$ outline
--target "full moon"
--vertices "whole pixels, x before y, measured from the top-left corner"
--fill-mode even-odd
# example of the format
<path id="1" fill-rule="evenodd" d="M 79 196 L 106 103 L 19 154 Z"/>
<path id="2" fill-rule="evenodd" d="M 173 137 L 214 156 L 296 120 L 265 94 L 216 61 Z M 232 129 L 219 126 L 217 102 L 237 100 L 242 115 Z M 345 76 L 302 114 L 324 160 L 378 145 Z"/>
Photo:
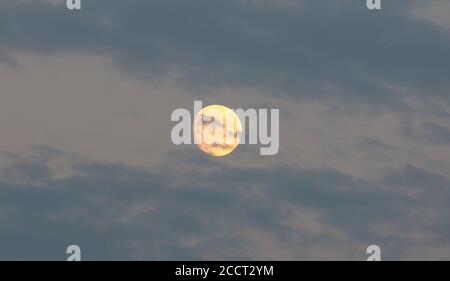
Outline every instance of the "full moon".
<path id="1" fill-rule="evenodd" d="M 211 105 L 206 107 L 205 107 L 197 113 L 194 119 L 193 129 L 194 137 L 197 141 L 196 143 L 200 150 L 210 155 L 219 157 L 227 155 L 230 153 L 239 145 L 242 132 L 242 126 L 239 118 L 233 110 L 221 105 Z"/>

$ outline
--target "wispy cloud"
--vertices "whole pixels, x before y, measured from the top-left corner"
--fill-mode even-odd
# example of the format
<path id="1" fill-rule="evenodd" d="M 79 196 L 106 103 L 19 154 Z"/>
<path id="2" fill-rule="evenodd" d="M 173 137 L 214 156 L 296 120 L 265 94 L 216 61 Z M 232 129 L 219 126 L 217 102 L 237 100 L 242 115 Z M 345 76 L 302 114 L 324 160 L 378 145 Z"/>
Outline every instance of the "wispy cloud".
<path id="1" fill-rule="evenodd" d="M 68 244 L 80 244 L 85 259 L 365 259 L 366 245 L 380 243 L 386 259 L 449 259 L 450 113 L 449 97 L 450 89 L 450 32 L 442 15 L 449 6 L 440 1 L 385 1 L 382 13 L 368 12 L 363 1 L 282 1 L 262 0 L 130 1 L 108 0 L 86 1 L 81 12 L 66 11 L 63 1 L 23 1 L 0 3 L 0 222 L 0 259 L 63 259 Z M 212 159 L 186 146 L 174 147 L 169 143 L 170 111 L 178 107 L 190 108 L 196 98 L 231 106 L 256 105 L 281 108 L 280 154 L 271 158 L 256 158 L 250 146 L 240 146 L 229 159 Z"/>
<path id="2" fill-rule="evenodd" d="M 447 179 L 410 167 L 392 173 L 380 182 L 369 182 L 330 170 L 306 170 L 299 167 L 288 167 L 272 169 L 235 169 L 224 166 L 212 171 L 180 172 L 176 166 L 165 166 L 152 172 L 117 164 L 107 164 L 83 162 L 72 165 L 75 175 L 59 180 L 47 179 L 44 185 L 17 185 L 5 182 L 0 185 L 1 219 L 0 243 L 2 248 L 1 258 L 41 259 L 45 258 L 58 259 L 62 255 L 65 244 L 77 242 L 84 248 L 86 259 L 327 259 L 363 259 L 366 245 L 381 241 L 388 259 L 409 258 L 406 254 L 410 248 L 448 246 L 449 183 Z M 197 167 L 215 165 L 200 159 L 196 161 Z M 24 249 L 33 240 L 35 244 Z M 41 168 L 48 167 L 44 161 Z"/>
<path id="3" fill-rule="evenodd" d="M 393 102 L 398 94 L 388 85 L 410 87 L 415 92 L 425 92 L 429 95 L 448 97 L 448 81 L 446 73 L 450 70 L 450 60 L 447 54 L 450 46 L 450 33 L 411 15 L 411 10 L 417 7 L 414 0 L 400 3 L 385 3 L 384 13 L 368 14 L 364 4 L 359 5 L 353 1 L 341 1 L 337 4 L 331 4 L 327 1 L 303 1 L 300 9 L 261 5 L 261 1 L 156 1 L 130 1 L 125 5 L 120 1 L 95 1 L 86 4 L 85 10 L 76 14 L 68 14 L 62 7 L 34 2 L 21 5 L 6 6 L 1 12 L 3 23 L 0 44 L 7 48 L 47 53 L 64 52 L 79 52 L 100 53 L 112 56 L 118 64 L 135 73 L 144 71 L 151 75 L 162 75 L 175 69 L 183 74 L 183 80 L 191 85 L 242 85 L 264 88 L 271 88 L 292 98 L 341 97 L 358 100 L 367 100 L 372 104 L 386 101 Z"/>

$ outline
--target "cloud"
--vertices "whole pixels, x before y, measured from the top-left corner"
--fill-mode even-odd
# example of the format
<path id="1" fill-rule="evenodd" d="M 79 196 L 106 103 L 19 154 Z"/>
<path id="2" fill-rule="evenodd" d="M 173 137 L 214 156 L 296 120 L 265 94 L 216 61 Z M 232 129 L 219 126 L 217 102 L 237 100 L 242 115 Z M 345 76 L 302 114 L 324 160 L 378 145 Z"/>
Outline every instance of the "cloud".
<path id="1" fill-rule="evenodd" d="M 309 170 L 298 167 L 239 169 L 220 165 L 213 170 L 184 171 L 175 166 L 163 166 L 152 172 L 119 164 L 80 162 L 72 166 L 76 175 L 57 180 L 48 179 L 44 185 L 18 185 L 4 181 L 0 185 L 0 242 L 2 259 L 63 259 L 66 245 L 77 243 L 82 247 L 85 259 L 337 259 L 364 259 L 367 245 L 378 242 L 386 254 L 385 259 L 404 259 L 410 249 L 425 247 L 430 250 L 437 245 L 448 246 L 450 242 L 444 234 L 448 232 L 449 181 L 411 166 L 393 172 L 380 182 L 370 182 L 351 177 L 332 170 Z M 197 168 L 215 165 L 200 159 L 195 162 Z M 414 259 L 429 259 L 429 255 L 418 255 Z M 183 156 L 178 157 L 182 164 Z M 441 254 L 441 258 L 450 258 Z"/>
<path id="2" fill-rule="evenodd" d="M 378 14 L 369 14 L 363 2 L 359 5 L 353 1 L 341 1 L 337 4 L 326 1 L 302 1 L 301 8 L 289 9 L 285 5 L 273 6 L 261 5 L 262 1 L 199 1 L 194 2 L 180 1 L 128 1 L 125 6 L 122 1 L 96 1 L 87 3 L 84 11 L 72 14 L 56 5 L 45 5 L 40 2 L 13 6 L 2 9 L 1 16 L 4 21 L 0 45 L 13 50 L 23 50 L 46 53 L 75 52 L 103 54 L 113 57 L 118 64 L 136 75 L 153 76 L 165 75 L 170 71 L 180 72 L 180 81 L 198 89 L 221 86 L 237 86 L 256 87 L 274 93 L 285 93 L 292 98 L 342 97 L 358 101 L 368 101 L 372 104 L 398 102 L 399 94 L 394 88 L 409 86 L 409 95 L 416 93 L 448 98 L 448 80 L 446 75 L 450 68 L 450 62 L 447 53 L 450 43 L 449 33 L 432 24 L 417 19 L 408 12 L 415 7 L 412 3 L 386 3 L 383 12 Z"/>
<path id="3" fill-rule="evenodd" d="M 426 1 L 428 2 L 419 1 L 413 6 L 412 13 L 418 19 L 433 23 L 442 28 L 446 29 L 450 29 L 450 21 L 447 15 L 450 11 L 450 2 L 443 0 L 437 0 L 433 1 Z"/>
<path id="4" fill-rule="evenodd" d="M 379 14 L 367 11 L 364 1 L 274 1 L 270 0 L 192 1 L 87 1 L 81 12 L 66 11 L 63 1 L 2 1 L 0 33 L 1 133 L 0 194 L 0 259 L 64 259 L 67 244 L 80 244 L 85 259 L 363 259 L 368 244 L 381 244 L 386 259 L 449 259 L 449 176 L 448 83 L 450 33 L 441 20 L 432 21 L 435 11 L 423 14 L 418 1 L 387 1 Z M 282 108 L 280 155 L 270 158 L 259 158 L 252 147 L 242 146 L 228 159 L 213 160 L 185 146 L 173 147 L 168 136 L 170 111 L 179 107 L 191 108 L 194 97 L 235 107 L 258 106 Z M 39 144 L 28 154 L 23 148 Z"/>
<path id="5" fill-rule="evenodd" d="M 450 128 L 448 128 L 439 124 L 428 121 L 417 124 L 410 122 L 404 122 L 402 129 L 405 135 L 409 137 L 435 144 L 450 144 Z"/>
<path id="6" fill-rule="evenodd" d="M 6 54 L 0 49 L 0 64 L 4 64 L 13 68 L 16 68 L 16 70 L 19 66 L 18 62 L 13 58 L 10 56 Z"/>

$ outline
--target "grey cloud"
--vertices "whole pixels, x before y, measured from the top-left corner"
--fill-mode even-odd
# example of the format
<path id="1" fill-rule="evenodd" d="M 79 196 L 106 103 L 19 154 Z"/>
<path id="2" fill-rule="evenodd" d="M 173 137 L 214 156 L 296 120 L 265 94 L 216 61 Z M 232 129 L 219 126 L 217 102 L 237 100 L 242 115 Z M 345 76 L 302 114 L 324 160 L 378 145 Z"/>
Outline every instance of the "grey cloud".
<path id="1" fill-rule="evenodd" d="M 12 153 L 2 153 L 1 156 L 2 162 L 10 163 L 0 171 L 1 178 L 11 181 L 17 181 L 23 183 L 44 183 L 51 179 L 51 171 L 46 164 L 50 159 L 63 152 L 45 146 L 34 146 L 34 153 L 32 156 L 24 156 Z"/>
<path id="2" fill-rule="evenodd" d="M 450 128 L 445 127 L 439 124 L 429 121 L 417 124 L 413 122 L 404 122 L 402 127 L 402 131 L 406 136 L 420 140 L 432 143 L 433 144 L 450 144 Z"/>
<path id="3" fill-rule="evenodd" d="M 186 75 L 181 80 L 198 89 L 206 89 L 210 86 L 224 85 L 228 86 L 245 85 L 280 93 L 286 92 L 292 97 L 345 97 L 354 100 L 369 100 L 372 105 L 382 103 L 397 104 L 399 98 L 393 88 L 408 85 L 415 92 L 447 97 L 449 85 L 447 74 L 450 69 L 450 36 L 446 31 L 432 24 L 413 19 L 407 11 L 415 1 L 388 1 L 380 14 L 370 14 L 363 3 L 348 1 L 333 3 L 324 0 L 304 1 L 300 8 L 288 9 L 282 6 L 268 6 L 246 1 L 154 1 L 95 1 L 87 3 L 84 12 L 70 13 L 59 6 L 38 4 L 18 5 L 0 11 L 2 20 L 0 44 L 14 50 L 28 50 L 47 53 L 68 51 L 112 55 L 120 65 L 137 74 L 143 71 L 152 75 L 161 75 L 171 68 L 181 69 Z"/>
<path id="4" fill-rule="evenodd" d="M 0 64 L 4 64 L 10 67 L 12 67 L 18 69 L 19 67 L 19 63 L 13 58 L 4 52 L 0 50 Z"/>
<path id="5" fill-rule="evenodd" d="M 108 164 L 79 158 L 49 147 L 35 147 L 33 155 L 2 154 L 0 174 L 0 259 L 64 259 L 65 246 L 75 243 L 81 245 L 86 259 L 365 259 L 365 246 L 372 243 L 381 244 L 387 260 L 408 258 L 408 249 L 450 248 L 449 201 L 449 182 L 446 178 L 409 165 L 389 173 L 379 180 L 359 179 L 333 169 L 263 164 L 264 168 L 232 167 L 221 161 L 184 150 L 169 153 L 167 162 L 150 171 L 118 163 Z M 180 83 L 205 93 L 213 86 L 246 86 L 294 98 L 340 98 L 347 103 L 364 100 L 371 108 L 380 105 L 401 106 L 401 95 L 420 95 L 421 99 L 448 98 L 450 63 L 450 37 L 447 31 L 435 25 L 412 18 L 407 10 L 415 1 L 386 1 L 383 13 L 373 15 L 355 1 L 312 0 L 295 7 L 235 0 L 227 1 L 136 1 L 87 1 L 81 13 L 66 12 L 63 5 L 47 5 L 40 1 L 26 1 L 22 4 L 4 5 L 0 11 L 0 63 L 14 65 L 14 53 L 24 51 L 48 55 L 73 52 L 108 56 L 129 73 L 150 78 L 166 75 L 172 68 L 182 72 Z M 449 144 L 450 135 L 445 123 L 412 123 L 417 111 L 407 111 L 408 120 L 401 129 L 405 136 L 436 144 Z M 384 143 L 396 138 L 388 136 L 370 136 L 366 134 L 356 141 L 359 149 L 366 147 L 372 162 L 377 155 L 387 167 L 397 151 L 407 154 L 414 150 L 397 142 L 393 145 Z M 56 157 L 70 168 L 70 174 L 58 175 Z M 128 117 L 139 118 L 139 111 L 116 112 Z M 253 148 L 242 146 L 237 149 L 241 156 Z M 415 259 L 429 258 L 433 253 L 423 256 L 418 249 Z M 440 253 L 440 257 L 449 259 L 450 255 Z M 275 162 L 284 163 L 281 155 Z"/>
<path id="6" fill-rule="evenodd" d="M 445 178 L 428 173 L 411 166 L 399 171 L 394 171 L 379 182 L 370 182 L 354 178 L 333 170 L 308 170 L 296 166 L 252 169 L 237 169 L 221 164 L 211 170 L 183 171 L 183 157 L 193 158 L 188 153 L 178 159 L 181 167 L 165 166 L 151 172 L 123 165 L 82 162 L 75 165 L 77 175 L 60 180 L 48 180 L 45 185 L 18 186 L 7 182 L 0 183 L 0 254 L 2 259 L 63 259 L 65 246 L 77 242 L 84 248 L 84 259 L 273 259 L 364 259 L 364 246 L 375 241 L 381 244 L 386 254 L 386 259 L 402 259 L 407 248 L 435 246 L 448 246 L 450 242 L 444 234 L 448 233 L 449 183 Z M 196 168 L 216 165 L 205 159 L 197 159 Z M 335 245 L 345 245 L 344 249 L 334 252 Z M 327 245 L 331 248 L 323 250 L 323 245 Z"/>

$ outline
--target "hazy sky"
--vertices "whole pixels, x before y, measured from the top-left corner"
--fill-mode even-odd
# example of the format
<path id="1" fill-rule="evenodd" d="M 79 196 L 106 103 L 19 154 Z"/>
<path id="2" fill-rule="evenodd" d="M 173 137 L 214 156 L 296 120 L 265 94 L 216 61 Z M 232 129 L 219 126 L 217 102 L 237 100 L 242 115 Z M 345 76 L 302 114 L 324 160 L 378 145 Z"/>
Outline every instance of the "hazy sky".
<path id="1" fill-rule="evenodd" d="M 368 11 L 364 0 L 83 0 L 82 11 L 67 11 L 64 0 L 0 0 L 0 259 L 66 259 L 65 248 L 71 244 L 81 245 L 83 259 L 176 259 L 365 260 L 367 245 L 381 245 L 384 259 L 450 259 L 450 8 L 448 0 L 407 0 L 383 1 L 382 11 Z M 226 158 L 210 158 L 192 145 L 175 146 L 170 140 L 171 112 L 180 106 L 193 111 L 194 100 L 236 108 L 280 108 L 280 152 L 275 156 L 259 156 L 259 145 L 243 145 Z"/>

